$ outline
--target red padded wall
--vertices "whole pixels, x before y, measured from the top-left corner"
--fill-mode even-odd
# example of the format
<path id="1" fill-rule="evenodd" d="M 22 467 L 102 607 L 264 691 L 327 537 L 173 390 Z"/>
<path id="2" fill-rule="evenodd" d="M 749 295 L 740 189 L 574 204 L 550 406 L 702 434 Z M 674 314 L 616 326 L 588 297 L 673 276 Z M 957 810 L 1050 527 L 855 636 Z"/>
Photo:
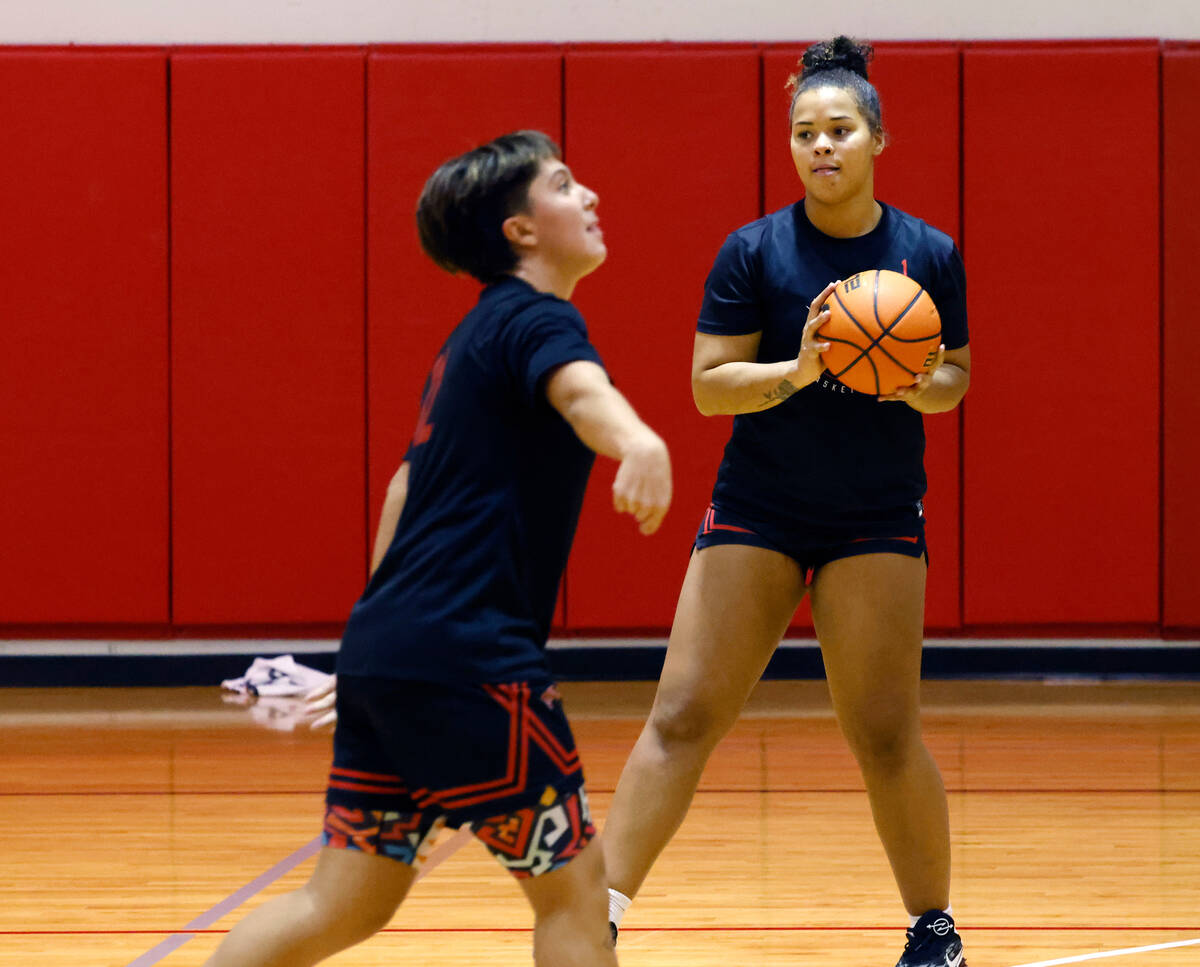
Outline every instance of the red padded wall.
<path id="1" fill-rule="evenodd" d="M 970 298 L 976 377 L 965 411 L 965 619 L 970 624 L 1142 624 L 1159 620 L 1159 54 L 1155 44 L 1103 45 L 985 46 L 966 50 L 964 68 L 965 237 L 971 269 Z"/>
<path id="2" fill-rule="evenodd" d="M 505 132 L 525 128 L 538 129 L 561 141 L 561 53 L 555 49 L 517 53 L 486 51 L 430 53 L 372 53 L 368 60 L 368 173 L 369 511 L 372 541 L 388 482 L 402 460 L 416 422 L 419 398 L 428 370 L 443 340 L 476 300 L 481 287 L 469 276 L 452 277 L 435 266 L 420 249 L 413 217 L 423 183 L 439 163 Z"/>
<path id="3" fill-rule="evenodd" d="M 722 50 L 578 50 L 566 55 L 566 157 L 577 177 L 600 195 L 599 212 L 609 250 L 608 262 L 578 286 L 576 298 L 613 379 L 651 426 L 664 436 L 671 450 L 675 480 L 675 502 L 661 530 L 651 538 L 640 536 L 631 517 L 617 518 L 610 505 L 615 463 L 598 460 L 568 572 L 567 621 L 572 630 L 669 627 L 693 536 L 708 502 L 730 419 L 701 417 L 695 409 L 690 388 L 692 342 L 706 274 L 726 234 L 759 215 L 759 65 L 756 51 L 731 47 Z"/>
<path id="4" fill-rule="evenodd" d="M 876 197 L 920 217 L 958 239 L 960 212 L 960 51 L 951 45 L 879 44 L 869 74 L 879 93 L 889 142 L 876 168 Z M 961 624 L 961 481 L 960 412 L 948 414 L 926 417 L 928 493 L 926 502 L 931 563 L 927 595 L 926 624 L 930 631 L 958 629 Z M 766 211 L 773 211 L 796 200 L 803 192 L 790 155 L 786 79 L 794 72 L 805 44 L 770 49 L 763 54 L 764 154 L 764 194 Z M 806 603 L 797 616 L 796 626 L 811 627 Z"/>
<path id="5" fill-rule="evenodd" d="M 175 619 L 180 624 L 343 621 L 365 578 L 364 273 L 364 53 L 180 53 L 172 59 L 172 219 L 174 586 Z"/>
<path id="6" fill-rule="evenodd" d="M 0 361 L 0 526 L 5 566 L 0 584 L 0 623 L 161 623 L 168 620 L 166 55 L 162 53 L 50 53 L 0 52 L 0 128 L 4 133 L 4 176 L 0 181 L 0 266 L 0 322 L 4 335 Z"/>
<path id="7" fill-rule="evenodd" d="M 1163 625 L 1200 629 L 1200 502 L 1197 498 L 1197 483 L 1200 479 L 1200 397 L 1194 372 L 1200 353 L 1200 328 L 1197 324 L 1196 261 L 1200 253 L 1200 170 L 1196 167 L 1200 153 L 1200 45 L 1167 49 L 1163 62 L 1164 183 L 1163 188 L 1164 252 L 1164 528 Z"/>

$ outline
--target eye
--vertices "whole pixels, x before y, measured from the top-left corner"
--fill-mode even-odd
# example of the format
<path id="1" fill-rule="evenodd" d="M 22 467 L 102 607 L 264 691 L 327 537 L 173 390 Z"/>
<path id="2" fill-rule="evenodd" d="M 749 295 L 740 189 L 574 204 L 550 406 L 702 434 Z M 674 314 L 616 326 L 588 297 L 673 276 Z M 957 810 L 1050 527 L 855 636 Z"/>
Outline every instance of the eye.
<path id="1" fill-rule="evenodd" d="M 799 141 L 805 141 L 810 139 L 812 135 L 812 132 L 807 130 L 801 130 L 794 133 L 794 138 Z"/>

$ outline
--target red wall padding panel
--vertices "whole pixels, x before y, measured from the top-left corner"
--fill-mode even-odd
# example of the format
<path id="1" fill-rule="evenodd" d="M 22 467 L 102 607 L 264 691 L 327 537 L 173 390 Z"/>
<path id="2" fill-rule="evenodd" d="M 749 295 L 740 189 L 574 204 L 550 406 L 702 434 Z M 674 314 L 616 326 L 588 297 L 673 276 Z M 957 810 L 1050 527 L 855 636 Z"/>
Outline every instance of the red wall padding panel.
<path id="1" fill-rule="evenodd" d="M 0 587 L 0 623 L 118 622 L 161 623 L 168 620 L 167 281 L 166 62 L 165 53 L 6 53 L 0 54 L 0 128 L 4 133 L 4 176 L 0 181 L 0 266 L 0 326 L 5 334 L 0 358 L 0 524 L 5 565 Z"/>
<path id="2" fill-rule="evenodd" d="M 342 621 L 365 578 L 364 273 L 364 53 L 179 54 L 172 59 L 172 219 L 174 586 L 175 620 L 180 624 Z"/>
<path id="3" fill-rule="evenodd" d="M 369 438 L 371 543 L 388 482 L 404 455 L 417 418 L 419 399 L 429 367 L 446 336 L 475 302 L 481 287 L 469 276 L 452 277 L 435 266 L 420 250 L 413 216 L 424 181 L 441 162 L 509 131 L 532 127 L 561 141 L 562 94 L 562 54 L 556 50 L 519 52 L 373 53 L 368 59 L 368 198 Z"/>
<path id="4" fill-rule="evenodd" d="M 1153 623 L 1159 615 L 1159 56 L 1156 44 L 1106 46 L 983 47 L 966 50 L 964 69 L 965 238 L 969 261 L 975 380 L 965 411 L 965 618 L 969 624 Z"/>
<path id="5" fill-rule="evenodd" d="M 1163 625 L 1200 629 L 1200 502 L 1197 498 L 1200 480 L 1200 396 L 1194 371 L 1200 354 L 1196 276 L 1196 263 L 1200 253 L 1200 171 L 1196 166 L 1200 153 L 1200 46 L 1166 50 L 1163 63 L 1164 192 L 1164 409 L 1164 532 Z"/>
<path id="6" fill-rule="evenodd" d="M 960 213 L 960 51 L 952 45 L 879 44 L 869 74 L 880 95 L 888 145 L 876 164 L 876 197 L 922 218 L 958 240 Z M 960 484 L 961 477 L 960 412 L 926 417 L 928 492 L 926 503 L 931 563 L 927 595 L 926 624 L 930 631 L 958 629 L 961 625 Z M 767 212 L 792 202 L 803 193 L 789 149 L 788 93 L 784 88 L 806 45 L 773 48 L 764 53 L 764 193 Z M 811 627 L 806 603 L 798 614 L 797 625 Z"/>
<path id="7" fill-rule="evenodd" d="M 706 274 L 726 234 L 759 215 L 759 63 L 753 49 L 574 51 L 566 57 L 566 157 L 578 179 L 601 195 L 599 212 L 609 250 L 608 262 L 578 286 L 576 298 L 613 379 L 647 421 L 664 436 L 671 450 L 676 484 L 674 505 L 662 529 L 649 539 L 639 535 L 632 517 L 617 518 L 610 505 L 615 463 L 598 460 L 568 572 L 567 618 L 571 629 L 664 628 L 670 624 L 693 537 L 707 503 L 730 423 L 729 418 L 704 418 L 695 410 L 690 387 L 692 342 Z"/>

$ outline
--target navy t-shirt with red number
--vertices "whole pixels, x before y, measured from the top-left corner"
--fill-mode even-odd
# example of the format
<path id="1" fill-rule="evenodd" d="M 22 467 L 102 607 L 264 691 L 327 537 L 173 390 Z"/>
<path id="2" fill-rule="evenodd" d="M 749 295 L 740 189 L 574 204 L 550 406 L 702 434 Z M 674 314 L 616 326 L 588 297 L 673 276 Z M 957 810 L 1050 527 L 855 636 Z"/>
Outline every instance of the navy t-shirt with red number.
<path id="1" fill-rule="evenodd" d="M 570 304 L 512 277 L 484 289 L 477 304 L 446 340 L 432 368 L 423 394 L 420 418 L 406 458 L 410 463 L 407 498 L 391 545 L 349 618 L 336 665 L 340 674 L 455 683 L 516 681 L 547 677 L 544 648 L 594 456 L 545 397 L 546 378 L 561 365 L 581 359 L 601 363 L 579 312 Z"/>
<path id="2" fill-rule="evenodd" d="M 853 391 L 825 371 L 819 379 L 772 408 L 736 416 L 713 493 L 713 501 L 751 520 L 776 521 L 798 525 L 851 523 L 880 519 L 918 504 L 925 492 L 923 416 L 903 402 L 885 401 Z M 709 273 L 697 327 L 701 333 L 739 336 L 761 331 L 757 362 L 796 359 L 810 303 L 829 283 L 868 269 L 889 269 L 911 276 L 930 294 L 941 316 L 942 340 L 948 350 L 968 344 L 964 264 L 952 239 L 919 219 L 884 204 L 878 225 L 863 237 L 845 238 L 827 236 L 810 223 L 802 200 L 730 233 Z"/>

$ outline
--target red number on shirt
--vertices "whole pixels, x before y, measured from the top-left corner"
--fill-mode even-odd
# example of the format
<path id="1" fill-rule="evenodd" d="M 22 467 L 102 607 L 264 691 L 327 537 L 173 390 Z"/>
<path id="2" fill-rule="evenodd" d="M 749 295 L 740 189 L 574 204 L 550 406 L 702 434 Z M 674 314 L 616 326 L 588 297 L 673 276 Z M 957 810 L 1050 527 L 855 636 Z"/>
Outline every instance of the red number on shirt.
<path id="1" fill-rule="evenodd" d="M 437 394 L 440 388 L 446 365 L 446 355 L 443 353 L 437 357 L 431 369 L 426 391 L 423 397 L 417 425 L 412 438 L 412 446 L 418 446 L 429 441 L 435 425 L 429 419 Z"/>

